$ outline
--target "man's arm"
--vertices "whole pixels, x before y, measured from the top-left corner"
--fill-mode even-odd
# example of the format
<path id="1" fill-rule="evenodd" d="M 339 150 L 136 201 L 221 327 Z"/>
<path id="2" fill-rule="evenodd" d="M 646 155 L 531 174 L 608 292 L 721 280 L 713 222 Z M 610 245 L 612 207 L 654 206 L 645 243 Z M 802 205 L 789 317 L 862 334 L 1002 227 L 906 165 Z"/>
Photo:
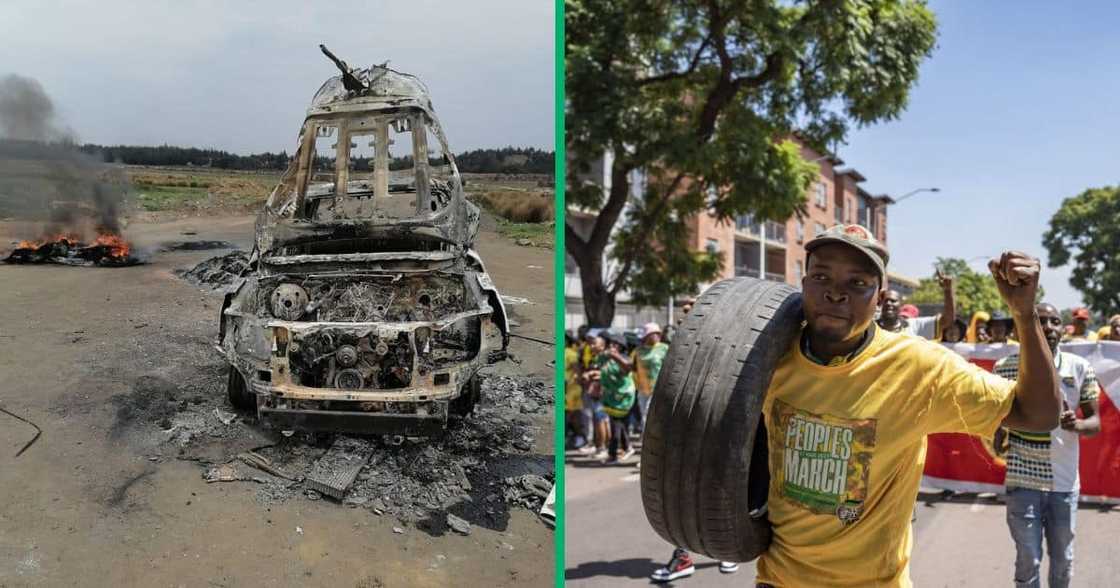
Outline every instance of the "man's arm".
<path id="1" fill-rule="evenodd" d="M 619 364 L 623 375 L 629 374 L 633 369 L 633 365 L 630 360 L 630 359 L 618 352 L 612 349 L 609 353 L 609 357 L 614 361 Z"/>
<path id="2" fill-rule="evenodd" d="M 943 275 L 938 268 L 936 274 L 943 291 L 943 309 L 937 324 L 938 335 L 949 325 L 955 321 L 955 306 L 954 279 L 952 275 Z"/>
<path id="3" fill-rule="evenodd" d="M 1066 430 L 1072 431 L 1084 436 L 1094 436 L 1100 432 L 1099 403 L 1097 399 L 1083 401 L 1079 404 L 1084 418 L 1078 419 L 1073 411 L 1064 411 L 1061 416 L 1061 427 Z"/>
<path id="4" fill-rule="evenodd" d="M 1035 295 L 1037 290 L 1040 270 L 1039 261 L 1020 252 L 1004 252 L 999 260 L 990 260 L 989 265 L 1002 298 L 1010 309 L 1017 330 L 1020 335 L 1020 358 L 1018 376 L 1014 391 L 1014 400 L 1011 410 L 1005 419 L 1004 425 L 1016 429 L 1042 432 L 1051 430 L 1058 426 L 1062 405 L 1057 374 L 1050 349 L 1045 338 L 1035 310 Z"/>

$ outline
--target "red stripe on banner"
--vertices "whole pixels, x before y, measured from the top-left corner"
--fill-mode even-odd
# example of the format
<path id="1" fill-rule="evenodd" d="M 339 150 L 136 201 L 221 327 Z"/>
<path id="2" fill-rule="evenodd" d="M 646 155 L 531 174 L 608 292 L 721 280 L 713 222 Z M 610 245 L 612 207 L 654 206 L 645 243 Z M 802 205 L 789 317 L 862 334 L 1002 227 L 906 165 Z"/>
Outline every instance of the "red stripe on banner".
<path id="1" fill-rule="evenodd" d="M 927 456 L 923 473 L 928 476 L 946 479 L 1003 485 L 1006 473 L 1005 464 L 995 461 L 977 437 L 959 433 L 939 433 L 927 435 Z"/>
<path id="2" fill-rule="evenodd" d="M 996 359 L 967 358 L 968 361 L 981 367 L 987 371 L 991 372 L 994 370 L 994 366 L 997 361 Z"/>
<path id="3" fill-rule="evenodd" d="M 1101 433 L 1093 437 L 1081 437 L 1079 470 L 1081 482 L 1081 495 L 1086 496 L 1104 496 L 1116 498 L 1120 497 L 1120 411 L 1102 389 L 1099 401 Z"/>
<path id="4" fill-rule="evenodd" d="M 1003 485 L 1006 471 L 1003 461 L 994 459 L 977 437 L 955 433 L 951 434 L 932 434 L 927 437 L 927 453 L 924 474 L 929 477 L 966 483 L 970 482 Z M 1105 497 L 1113 499 L 1120 498 L 1120 409 L 1102 388 L 1099 405 L 1102 432 L 1094 437 L 1081 437 L 1079 470 L 1082 497 Z M 967 358 L 971 362 L 992 372 L 996 359 Z"/>
<path id="5" fill-rule="evenodd" d="M 959 433 L 940 433 L 927 435 L 927 455 L 923 473 L 927 476 L 945 479 L 1003 485 L 1006 473 L 1004 462 L 995 460 L 977 437 Z M 992 371 L 997 360 L 993 359 L 968 358 L 969 362 L 976 364 L 988 371 Z"/>

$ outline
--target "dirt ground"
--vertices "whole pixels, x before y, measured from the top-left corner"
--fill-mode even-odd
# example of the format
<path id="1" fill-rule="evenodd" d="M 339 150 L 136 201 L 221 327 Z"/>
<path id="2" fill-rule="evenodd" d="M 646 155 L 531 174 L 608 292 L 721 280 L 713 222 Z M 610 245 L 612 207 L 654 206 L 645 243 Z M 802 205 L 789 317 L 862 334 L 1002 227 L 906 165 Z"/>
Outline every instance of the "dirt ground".
<path id="1" fill-rule="evenodd" d="M 35 434 L 31 427 L 0 413 L 0 586 L 264 586 L 323 585 L 355 587 L 549 585 L 553 583 L 553 534 L 530 510 L 511 505 L 496 516 L 474 524 L 469 536 L 357 505 L 299 496 L 262 502 L 256 482 L 205 482 L 205 457 L 283 442 L 273 433 L 209 437 L 182 456 L 161 432 L 177 414 L 231 409 L 224 399 L 223 363 L 213 348 L 221 296 L 201 290 L 173 274 L 223 251 L 155 251 L 162 242 L 220 239 L 250 249 L 254 218 L 226 216 L 130 225 L 124 234 L 140 246 L 154 251 L 149 264 L 123 268 L 82 268 L 59 266 L 0 266 L 0 406 L 39 425 L 43 436 L 18 459 L 13 454 Z M 519 246 L 492 231 L 481 231 L 477 245 L 499 290 L 514 303 L 507 307 L 517 324 L 514 333 L 552 340 L 552 251 Z M 551 382 L 553 348 L 523 339 L 513 339 L 510 348 L 522 363 L 505 362 L 487 369 L 488 373 Z M 552 411 L 550 406 L 520 417 L 526 445 L 510 455 L 517 464 L 552 464 Z M 17 223 L 0 223 L 0 251 L 26 233 Z M 230 426 L 254 429 L 243 417 Z M 175 409 L 162 416 L 159 407 Z"/>

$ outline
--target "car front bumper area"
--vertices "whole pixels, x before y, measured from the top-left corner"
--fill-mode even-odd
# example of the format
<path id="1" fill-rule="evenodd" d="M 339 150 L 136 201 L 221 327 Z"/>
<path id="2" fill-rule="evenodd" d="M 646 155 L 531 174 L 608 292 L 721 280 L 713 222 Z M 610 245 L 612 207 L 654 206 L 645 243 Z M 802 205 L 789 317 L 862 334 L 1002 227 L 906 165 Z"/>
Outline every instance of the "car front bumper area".
<path id="1" fill-rule="evenodd" d="M 436 414 L 407 414 L 355 411 L 272 408 L 262 406 L 258 408 L 258 414 L 261 420 L 275 429 L 358 434 L 374 434 L 412 436 L 428 436 L 440 432 L 446 426 L 446 411 Z"/>

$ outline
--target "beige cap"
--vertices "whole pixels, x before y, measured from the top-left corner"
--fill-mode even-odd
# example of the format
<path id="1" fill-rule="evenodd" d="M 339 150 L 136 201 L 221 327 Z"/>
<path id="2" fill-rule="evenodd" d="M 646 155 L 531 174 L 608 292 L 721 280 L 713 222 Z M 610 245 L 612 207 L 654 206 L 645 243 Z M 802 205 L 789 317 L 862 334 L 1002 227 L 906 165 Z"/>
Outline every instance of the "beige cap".
<path id="1" fill-rule="evenodd" d="M 859 224 L 838 224 L 818 235 L 805 244 L 805 251 L 810 252 L 823 245 L 831 243 L 840 243 L 848 245 L 857 249 L 872 261 L 879 273 L 881 279 L 885 284 L 886 276 L 886 268 L 889 258 L 888 250 L 874 236 L 869 230 Z"/>

